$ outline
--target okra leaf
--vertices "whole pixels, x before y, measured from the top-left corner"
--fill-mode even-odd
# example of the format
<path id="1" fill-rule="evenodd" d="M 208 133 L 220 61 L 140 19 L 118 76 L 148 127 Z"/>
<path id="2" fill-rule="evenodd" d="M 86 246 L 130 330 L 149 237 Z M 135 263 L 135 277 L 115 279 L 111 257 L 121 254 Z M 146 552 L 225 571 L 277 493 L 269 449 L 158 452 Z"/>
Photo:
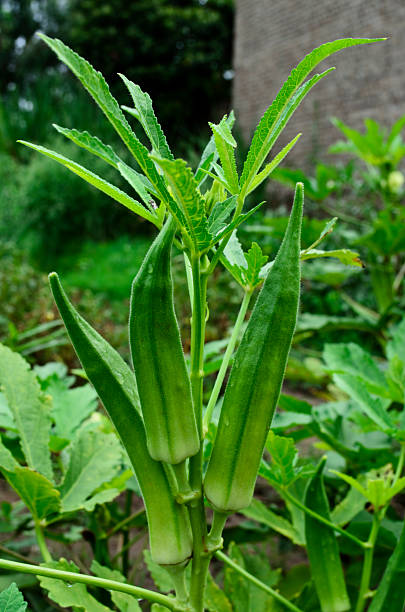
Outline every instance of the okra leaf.
<path id="1" fill-rule="evenodd" d="M 359 253 L 352 251 L 348 249 L 337 249 L 328 251 L 316 249 L 302 251 L 301 258 L 302 261 L 327 257 L 335 258 L 345 265 L 350 265 L 359 267 L 363 267 L 363 264 L 359 257 Z"/>
<path id="2" fill-rule="evenodd" d="M 42 588 L 48 591 L 48 597 L 53 601 L 63 608 L 72 608 L 86 612 L 111 612 L 109 608 L 101 604 L 90 594 L 89 594 L 85 585 L 80 583 L 68 584 L 67 582 L 42 576 L 37 576 Z M 62 558 L 58 561 L 53 561 L 46 564 L 42 564 L 43 566 L 64 571 L 79 573 L 79 569 L 73 562 L 69 562 Z"/>
<path id="3" fill-rule="evenodd" d="M 79 131 L 75 129 L 70 129 L 59 126 L 53 123 L 53 127 L 60 133 L 80 147 L 83 148 L 102 159 L 107 163 L 117 169 L 118 167 L 118 163 L 121 161 L 119 157 L 114 151 L 110 145 L 105 145 L 98 137 L 92 136 L 88 131 Z"/>
<path id="4" fill-rule="evenodd" d="M 183 159 L 177 159 L 173 161 L 159 158 L 154 158 L 163 171 L 179 208 L 181 212 L 180 217 L 177 208 L 171 208 L 172 198 L 168 205 L 176 219 L 189 235 L 196 250 L 201 252 L 208 248 L 211 244 L 212 236 L 208 228 L 208 222 L 206 216 L 204 199 L 199 190 L 191 170 Z"/>
<path id="5" fill-rule="evenodd" d="M 336 525 L 342 526 L 347 524 L 360 512 L 364 509 L 365 501 L 363 494 L 359 490 L 352 486 L 351 486 L 347 494 L 339 504 L 335 506 L 331 514 L 331 519 Z"/>
<path id="6" fill-rule="evenodd" d="M 52 480 L 53 476 L 49 447 L 51 421 L 50 416 L 50 404 L 45 400 L 34 372 L 30 370 L 30 366 L 21 356 L 4 346 L 0 344 L 0 381 L 10 410 L 13 416 L 19 435 L 21 448 L 29 467 L 44 475 L 47 479 Z"/>
<path id="7" fill-rule="evenodd" d="M 272 161 L 268 163 L 265 167 L 253 180 L 248 190 L 247 195 L 255 189 L 265 180 L 269 177 L 271 173 L 275 170 L 298 141 L 302 134 L 300 133 L 292 140 L 276 155 Z"/>
<path id="8" fill-rule="evenodd" d="M 352 477 L 348 475 L 335 470 L 329 470 L 333 473 L 356 489 L 360 493 L 376 508 L 384 507 L 391 499 L 405 487 L 405 477 L 400 478 L 394 483 L 394 474 L 390 465 L 380 470 L 374 470 L 367 474 L 367 479 L 364 486 Z"/>
<path id="9" fill-rule="evenodd" d="M 305 79 L 320 62 L 339 50 L 355 45 L 375 42 L 382 39 L 356 39 L 346 38 L 324 44 L 315 49 L 304 58 L 291 73 L 277 95 L 274 101 L 265 113 L 256 130 L 245 162 L 240 182 L 241 188 L 247 192 L 253 180 L 278 137 L 301 101 L 313 86 L 331 70 L 326 71 L 313 77 L 303 85 L 301 85 Z"/>
<path id="10" fill-rule="evenodd" d="M 266 262 L 268 258 L 265 254 L 264 256 L 260 247 L 257 243 L 253 242 L 250 249 L 245 255 L 247 264 L 247 270 L 244 275 L 245 287 L 253 288 L 259 285 L 263 281 L 259 277 L 260 271 L 262 267 Z"/>
<path id="11" fill-rule="evenodd" d="M 85 507 L 88 499 L 95 490 L 104 483 L 108 482 L 116 475 L 119 468 L 122 456 L 121 446 L 115 434 L 106 434 L 96 431 L 90 431 L 83 429 L 77 433 L 72 445 L 69 464 L 63 481 L 59 488 L 61 498 L 62 512 L 70 512 Z M 89 509 L 95 506 L 91 503 Z"/>
<path id="12" fill-rule="evenodd" d="M 4 590 L 0 593 L 0 610 L 3 612 L 25 612 L 28 604 L 25 602 L 22 594 L 19 590 L 15 582 L 12 582 L 8 588 Z"/>
<path id="13" fill-rule="evenodd" d="M 239 190 L 239 182 L 236 165 L 234 149 L 237 145 L 237 144 L 226 121 L 227 117 L 225 116 L 218 125 L 210 123 L 210 126 L 213 131 L 216 148 L 218 152 L 227 186 L 229 192 L 233 195 L 237 194 Z"/>
<path id="14" fill-rule="evenodd" d="M 249 219 L 264 203 L 263 201 L 251 209 L 246 213 L 241 214 L 237 217 L 231 221 L 231 223 L 220 232 L 211 243 L 211 246 L 213 246 L 223 238 L 228 236 L 240 225 Z"/>
<path id="15" fill-rule="evenodd" d="M 389 560 L 382 578 L 373 598 L 369 608 L 369 612 L 403 612 L 405 600 L 405 522 L 401 534 L 394 551 Z"/>
<path id="16" fill-rule="evenodd" d="M 10 472 L 13 472 L 18 465 L 19 465 L 12 454 L 8 449 L 2 442 L 0 437 L 0 468 Z"/>
<path id="17" fill-rule="evenodd" d="M 263 279 L 259 277 L 263 264 L 267 261 L 267 256 L 264 256 L 261 249 L 257 243 L 252 243 L 251 247 L 247 253 L 244 252 L 234 230 L 224 250 L 221 260 L 223 264 L 241 286 L 247 290 L 252 290 L 263 282 Z"/>
<path id="18" fill-rule="evenodd" d="M 124 75 L 120 74 L 121 77 L 128 89 L 132 98 L 138 115 L 138 119 L 145 131 L 151 143 L 154 153 L 163 158 L 170 159 L 174 159 L 167 142 L 166 138 L 153 110 L 152 101 L 148 93 L 142 91 L 140 87 L 125 77 Z"/>
<path id="19" fill-rule="evenodd" d="M 148 179 L 129 166 L 120 160 L 117 168 L 121 175 L 127 181 L 140 197 L 146 205 L 153 215 L 156 215 L 155 210 L 157 206 L 154 201 L 151 197 L 150 192 L 150 187 L 144 182 Z"/>
<path id="20" fill-rule="evenodd" d="M 223 229 L 226 225 L 226 221 L 235 208 L 236 206 L 236 196 L 232 196 L 225 200 L 221 202 L 217 202 L 214 206 L 209 216 L 208 221 L 208 228 L 210 233 L 214 236 Z"/>
<path id="21" fill-rule="evenodd" d="M 112 601 L 116 606 L 120 612 L 141 612 L 141 609 L 136 598 L 134 596 L 116 591 L 110 591 Z M 91 571 L 97 576 L 104 579 L 112 580 L 118 582 L 127 583 L 126 578 L 117 570 L 112 570 L 102 565 L 95 560 L 93 560 L 91 566 Z"/>
<path id="22" fill-rule="evenodd" d="M 270 429 L 266 443 L 266 448 L 271 456 L 271 466 L 263 461 L 260 470 L 260 474 L 268 480 L 280 486 L 287 486 L 293 483 L 298 475 L 296 467 L 297 457 L 297 451 L 293 439 L 277 435 Z"/>
<path id="23" fill-rule="evenodd" d="M 170 591 L 174 590 L 174 586 L 172 578 L 167 570 L 163 567 L 152 560 L 151 554 L 149 550 L 144 550 L 143 552 L 144 560 L 149 571 L 155 584 L 161 592 L 165 593 L 169 593 Z"/>
<path id="24" fill-rule="evenodd" d="M 116 100 L 112 95 L 102 74 L 94 69 L 89 62 L 82 58 L 58 39 L 54 39 L 39 33 L 40 38 L 55 52 L 58 57 L 75 75 L 93 98 L 117 132 L 142 169 L 145 174 L 156 188 L 164 201 L 168 195 L 165 186 L 154 164 L 150 158 L 147 148 L 141 143 L 133 132 Z"/>
<path id="25" fill-rule="evenodd" d="M 333 374 L 333 380 L 338 387 L 348 394 L 351 399 L 354 400 L 374 423 L 385 432 L 393 435 L 395 428 L 395 424 L 387 411 L 387 409 L 391 403 L 391 400 L 373 396 L 368 390 L 362 380 L 352 375 L 344 374 Z"/>
<path id="26" fill-rule="evenodd" d="M 77 163 L 53 151 L 41 146 L 24 141 L 17 141 L 39 152 L 56 161 L 87 182 L 129 209 L 152 223 L 156 224 L 156 216 L 147 210 L 138 202 L 115 186 L 100 177 Z"/>
<path id="27" fill-rule="evenodd" d="M 385 398 L 389 397 L 389 393 L 384 374 L 380 369 L 370 354 L 357 344 L 353 343 L 336 343 L 324 345 L 323 358 L 329 372 L 339 374 L 348 374 L 362 380 L 368 391 Z"/>
<path id="28" fill-rule="evenodd" d="M 212 577 L 210 573 L 208 573 L 206 587 L 204 594 L 204 607 L 210 612 L 234 612 L 230 601 L 225 593 L 216 583 Z"/>
<path id="29" fill-rule="evenodd" d="M 60 511 L 60 494 L 54 487 L 53 483 L 44 476 L 26 467 L 22 467 L 15 465 L 13 471 L 3 471 L 5 477 L 8 482 L 21 498 L 30 511 L 35 520 L 40 520 Z"/>
<path id="30" fill-rule="evenodd" d="M 348 597 L 336 535 L 332 530 L 307 514 L 305 514 L 305 532 L 307 547 L 307 551 L 310 563 L 311 571 L 320 603 L 322 612 L 330 612 L 330 610 L 338 610 L 342 612 L 350 610 L 350 601 Z M 329 505 L 325 490 L 322 474 L 326 457 L 320 463 L 315 473 L 309 482 L 305 494 L 305 505 L 309 508 L 330 521 Z"/>
<path id="31" fill-rule="evenodd" d="M 386 346 L 386 353 L 389 360 L 394 360 L 397 356 L 405 365 L 405 318 L 403 318 L 401 322 L 391 331 L 391 337 Z"/>
<path id="32" fill-rule="evenodd" d="M 64 381 L 55 377 L 52 377 L 46 389 L 46 393 L 52 396 L 52 408 L 51 415 L 54 422 L 54 427 L 53 434 L 61 438 L 69 440 L 73 438 L 75 432 L 84 420 L 88 418 L 97 408 L 97 395 L 94 389 L 88 384 L 71 389 L 67 387 Z"/>
<path id="33" fill-rule="evenodd" d="M 207 176 L 202 170 L 210 170 L 212 163 L 217 161 L 219 156 L 216 147 L 214 135 L 212 135 L 203 152 L 199 164 L 195 173 L 195 179 L 200 188 Z M 229 129 L 232 129 L 235 121 L 235 116 L 233 110 L 229 114 L 229 116 L 225 119 Z"/>
<path id="34" fill-rule="evenodd" d="M 304 545 L 299 533 L 288 520 L 269 509 L 260 501 L 254 498 L 249 507 L 239 511 L 246 517 L 268 526 L 275 531 L 291 540 L 294 543 L 298 545 Z"/>
<path id="35" fill-rule="evenodd" d="M 0 393 L 0 428 L 18 433 L 18 429 L 17 428 L 12 414 L 6 400 L 4 393 Z"/>

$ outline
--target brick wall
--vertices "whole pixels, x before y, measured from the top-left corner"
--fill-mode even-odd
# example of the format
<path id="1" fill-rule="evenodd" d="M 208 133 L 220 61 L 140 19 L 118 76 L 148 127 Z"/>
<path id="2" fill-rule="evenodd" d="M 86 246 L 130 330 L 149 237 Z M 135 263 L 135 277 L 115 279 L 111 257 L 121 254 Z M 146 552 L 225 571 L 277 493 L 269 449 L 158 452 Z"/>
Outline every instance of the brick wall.
<path id="1" fill-rule="evenodd" d="M 338 68 L 315 86 L 296 112 L 276 147 L 275 152 L 299 132 L 303 132 L 302 138 L 290 155 L 292 163 L 306 164 L 310 155 L 319 150 L 324 158 L 325 148 L 339 138 L 339 132 L 327 119 L 331 116 L 337 116 L 353 127 L 361 128 L 363 118 L 370 117 L 388 126 L 405 113 L 405 0 L 236 0 L 236 12 L 234 62 L 235 73 L 233 95 L 233 105 L 237 114 L 237 120 L 244 136 L 248 137 L 294 66 L 312 49 L 324 42 L 344 37 L 389 37 L 388 41 L 343 50 L 320 64 L 318 72 L 332 66 Z"/>

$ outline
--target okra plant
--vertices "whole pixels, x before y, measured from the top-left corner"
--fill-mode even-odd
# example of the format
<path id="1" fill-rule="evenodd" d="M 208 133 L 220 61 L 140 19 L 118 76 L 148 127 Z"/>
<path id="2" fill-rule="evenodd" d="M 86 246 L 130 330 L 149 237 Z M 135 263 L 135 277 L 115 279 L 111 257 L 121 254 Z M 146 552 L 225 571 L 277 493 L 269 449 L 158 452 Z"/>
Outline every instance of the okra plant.
<path id="1" fill-rule="evenodd" d="M 322 60 L 345 48 L 383 39 L 343 39 L 323 44 L 305 57 L 293 70 L 259 123 L 240 174 L 235 161 L 236 142 L 232 134 L 233 113 L 211 126 L 213 134 L 194 173 L 183 159 L 175 159 L 154 113 L 150 97 L 124 76 L 134 107 L 119 107 L 101 74 L 60 41 L 41 35 L 42 39 L 74 73 L 109 120 L 135 160 L 132 166 L 122 160 L 113 148 L 87 132 L 56 126 L 57 131 L 115 168 L 129 184 L 129 195 L 84 167 L 38 144 L 22 143 L 51 158 L 157 227 L 158 233 L 133 283 L 130 305 L 129 336 L 133 368 L 129 367 L 109 343 L 84 320 L 69 300 L 56 273 L 49 274 L 53 296 L 86 375 L 97 392 L 127 452 L 141 489 L 147 515 L 152 560 L 169 570 L 176 590 L 174 598 L 118 582 L 68 572 L 68 563 L 61 568 L 20 565 L 18 569 L 46 577 L 102 586 L 146 599 L 172 610 L 202 612 L 209 565 L 214 554 L 229 564 L 221 550 L 221 534 L 228 516 L 250 505 L 262 454 L 279 396 L 298 311 L 300 287 L 300 261 L 308 252 L 301 250 L 300 230 L 303 206 L 303 185 L 297 184 L 289 223 L 276 259 L 267 264 L 257 243 L 246 253 L 239 249 L 236 228 L 256 212 L 261 203 L 244 212 L 245 199 L 269 176 L 300 138 L 298 134 L 270 162 L 265 162 L 290 118 L 310 90 L 333 69 L 306 78 Z M 220 262 L 238 277 L 246 292 L 214 389 L 205 412 L 203 404 L 204 351 L 205 324 L 210 311 L 205 299 L 208 280 Z M 192 309 L 190 367 L 186 366 L 174 309 L 170 259 L 173 245 L 183 253 Z M 212 431 L 213 413 L 254 289 L 262 286 L 232 364 L 210 458 L 204 464 L 204 442 L 208 431 Z M 140 140 L 127 121 L 123 109 L 138 122 L 145 133 L 147 146 Z M 298 610 L 286 597 L 261 584 L 286 609 Z M 322 610 L 349 610 L 345 593 L 334 606 Z M 214 510 L 210 528 L 207 522 L 206 505 Z M 12 562 L 1 561 L 0 568 L 12 567 Z"/>

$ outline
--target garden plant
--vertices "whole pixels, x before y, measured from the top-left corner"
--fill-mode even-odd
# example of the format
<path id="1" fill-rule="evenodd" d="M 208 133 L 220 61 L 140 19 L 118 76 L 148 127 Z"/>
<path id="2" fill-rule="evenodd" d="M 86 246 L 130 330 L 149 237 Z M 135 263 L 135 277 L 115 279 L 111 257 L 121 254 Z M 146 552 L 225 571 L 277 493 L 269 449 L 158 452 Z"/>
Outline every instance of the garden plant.
<path id="1" fill-rule="evenodd" d="M 268 178 L 299 139 L 299 134 L 270 161 L 265 162 L 285 125 L 306 95 L 332 68 L 305 80 L 322 60 L 345 48 L 383 39 L 344 39 L 324 44 L 310 53 L 295 67 L 258 124 L 241 172 L 236 167 L 232 113 L 211 126 L 213 134 L 194 173 L 183 159 L 175 159 L 154 113 L 150 97 L 124 76 L 134 107 L 121 107 L 144 128 L 146 146 L 136 135 L 100 73 L 60 41 L 41 35 L 43 40 L 80 80 L 135 158 L 133 166 L 123 161 L 111 147 L 87 132 L 55 126 L 61 134 L 115 168 L 137 194 L 139 201 L 79 164 L 47 148 L 27 142 L 22 143 L 56 161 L 159 229 L 134 280 L 130 299 L 129 338 L 133 368 L 129 367 L 119 354 L 75 309 L 55 272 L 49 276 L 53 296 L 87 378 L 103 404 L 114 429 L 104 423 L 101 434 L 93 420 L 85 421 L 95 407 L 91 386 L 80 387 L 83 411 L 54 411 L 24 359 L 6 347 L 0 348 L 0 381 L 4 394 L 3 415 L 14 435 L 0 443 L 0 469 L 30 511 L 43 562 L 40 566 L 1 558 L 0 569 L 36 575 L 51 599 L 61 606 L 100 612 L 110 609 L 95 599 L 87 589 L 101 587 L 112 593 L 110 605 L 122 610 L 140 610 L 138 600 L 149 601 L 156 612 L 164 609 L 193 612 L 232 610 L 228 596 L 242 578 L 269 598 L 264 609 L 317 610 L 324 612 L 363 611 L 372 596 L 371 611 L 401 612 L 405 596 L 402 582 L 405 536 L 402 532 L 376 593 L 370 591 L 374 549 L 378 530 L 392 496 L 402 488 L 403 449 L 398 459 L 395 474 L 356 484 L 351 475 L 340 476 L 371 502 L 372 528 L 365 541 L 343 528 L 350 520 L 332 521 L 323 476 L 325 458 L 315 467 L 297 465 L 292 441 L 269 430 L 279 398 L 299 308 L 301 260 L 324 258 L 326 253 L 316 248 L 327 232 L 308 248 L 300 248 L 304 195 L 303 184 L 298 182 L 287 228 L 276 258 L 269 263 L 256 242 L 244 253 L 237 239 L 236 230 L 258 210 L 261 203 L 244 212 L 245 199 Z M 44 533 L 54 521 L 113 499 L 124 487 L 117 476 L 120 463 L 132 467 L 145 505 L 150 545 L 150 558 L 159 592 L 128 584 L 121 573 L 94 562 L 91 576 L 80 572 L 72 562 L 53 560 Z M 310 597 L 283 594 L 273 586 L 277 580 L 262 581 L 245 568 L 236 550 L 229 556 L 222 552 L 222 535 L 228 517 L 251 506 L 258 470 L 304 514 L 303 531 L 314 585 Z M 210 314 L 206 298 L 208 280 L 221 263 L 244 288 L 244 297 L 207 406 L 203 406 L 205 324 Z M 183 253 L 191 304 L 190 359 L 186 363 L 174 307 L 171 262 L 173 248 Z M 387 436 L 398 430 L 395 440 L 402 445 L 402 418 L 385 414 L 392 402 L 403 403 L 403 363 L 392 356 L 392 371 L 379 385 L 389 399 L 367 412 L 372 420 Z M 363 560 L 357 600 L 350 597 L 340 556 L 338 535 L 355 543 Z M 208 570 L 214 556 L 233 572 L 222 593 Z M 15 601 L 14 609 L 25 609 L 16 585 L 11 585 L 0 597 L 5 602 Z M 305 490 L 301 502 L 289 489 L 304 474 Z M 262 287 L 246 326 L 244 322 L 254 290 Z M 332 256 L 353 259 L 356 255 L 343 248 Z M 272 455 L 272 467 L 261 459 L 265 447 Z M 364 398 L 360 382 L 355 378 L 356 397 Z M 218 400 L 229 368 L 224 397 Z M 375 387 L 366 376 L 366 390 Z M 234 609 L 243 609 L 233 600 Z"/>

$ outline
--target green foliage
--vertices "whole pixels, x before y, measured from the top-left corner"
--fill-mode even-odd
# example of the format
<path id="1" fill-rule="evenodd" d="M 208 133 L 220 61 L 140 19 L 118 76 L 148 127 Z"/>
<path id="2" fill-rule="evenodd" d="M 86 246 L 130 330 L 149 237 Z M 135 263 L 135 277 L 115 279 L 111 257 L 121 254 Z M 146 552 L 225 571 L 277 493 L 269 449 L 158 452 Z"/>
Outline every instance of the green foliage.
<path id="1" fill-rule="evenodd" d="M 15 583 L 11 583 L 9 587 L 0 593 L 0 605 L 3 612 L 25 612 L 27 608 L 27 603 L 25 602 L 22 594 Z"/>

